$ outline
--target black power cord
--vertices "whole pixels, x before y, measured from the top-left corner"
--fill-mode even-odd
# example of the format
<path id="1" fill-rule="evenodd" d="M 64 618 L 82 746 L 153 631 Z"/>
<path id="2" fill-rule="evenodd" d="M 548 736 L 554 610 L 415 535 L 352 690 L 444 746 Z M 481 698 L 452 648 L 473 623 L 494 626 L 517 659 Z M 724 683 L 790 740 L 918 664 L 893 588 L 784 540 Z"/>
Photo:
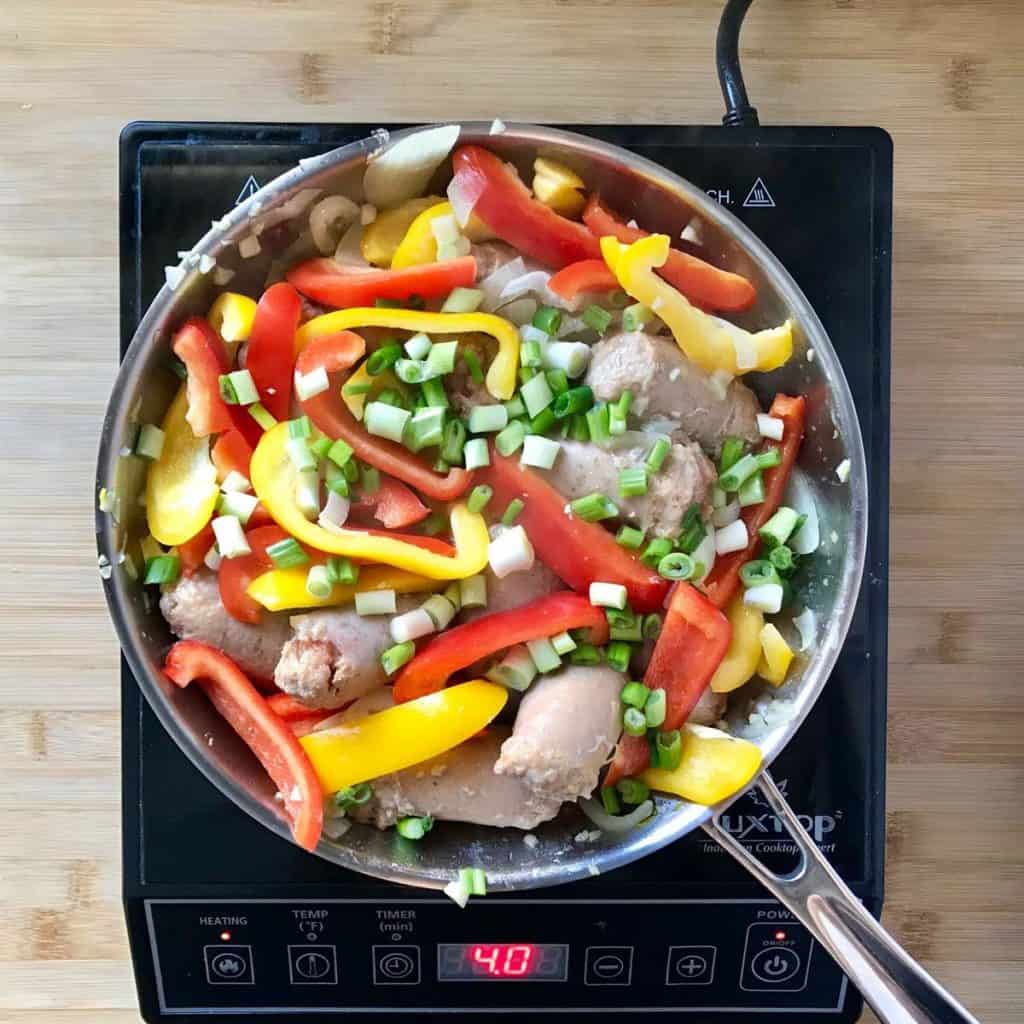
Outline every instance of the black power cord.
<path id="1" fill-rule="evenodd" d="M 742 73 L 739 54 L 739 37 L 743 20 L 753 0 L 727 0 L 719 22 L 716 40 L 716 62 L 719 81 L 726 108 L 726 112 L 722 119 L 723 125 L 733 127 L 759 127 L 758 111 L 750 104 Z"/>

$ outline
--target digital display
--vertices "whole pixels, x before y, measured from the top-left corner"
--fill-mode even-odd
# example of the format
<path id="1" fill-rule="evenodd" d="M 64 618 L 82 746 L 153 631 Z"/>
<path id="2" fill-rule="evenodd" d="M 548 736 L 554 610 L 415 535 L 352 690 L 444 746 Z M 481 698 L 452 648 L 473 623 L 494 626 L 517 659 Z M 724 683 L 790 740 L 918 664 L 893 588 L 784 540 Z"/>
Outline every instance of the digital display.
<path id="1" fill-rule="evenodd" d="M 568 945 L 558 944 L 503 943 L 467 943 L 463 944 L 438 944 L 438 977 L 440 981 L 514 980 L 545 981 L 566 981 L 568 974 Z"/>

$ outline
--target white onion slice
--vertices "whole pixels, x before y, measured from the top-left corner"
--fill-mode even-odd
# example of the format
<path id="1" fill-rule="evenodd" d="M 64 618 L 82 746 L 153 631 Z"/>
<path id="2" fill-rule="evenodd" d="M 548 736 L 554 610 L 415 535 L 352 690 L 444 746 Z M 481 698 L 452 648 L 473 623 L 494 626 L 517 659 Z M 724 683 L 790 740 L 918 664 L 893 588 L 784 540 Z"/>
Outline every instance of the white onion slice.
<path id="1" fill-rule="evenodd" d="M 351 266 L 370 267 L 361 252 L 361 242 L 363 230 L 363 224 L 357 219 L 348 228 L 342 236 L 334 253 L 334 260 L 342 265 Z"/>
<path id="2" fill-rule="evenodd" d="M 495 310 L 498 315 L 518 326 L 523 326 L 530 323 L 538 308 L 538 303 L 535 299 L 528 297 L 523 297 L 508 303 Z"/>
<path id="3" fill-rule="evenodd" d="M 535 270 L 526 273 L 509 281 L 503 288 L 499 296 L 499 301 L 506 301 L 532 293 L 538 293 L 545 292 L 551 275 L 543 271 Z"/>
<path id="4" fill-rule="evenodd" d="M 507 283 L 527 273 L 522 257 L 516 257 L 484 278 L 477 286 L 484 296 L 481 308 L 487 311 L 493 311 L 501 302 L 501 294 Z"/>
<path id="5" fill-rule="evenodd" d="M 321 525 L 338 528 L 342 527 L 346 521 L 350 510 L 350 500 L 334 491 L 328 491 L 327 502 L 320 513 L 319 520 Z"/>
<path id="6" fill-rule="evenodd" d="M 388 145 L 368 160 L 363 182 L 366 201 L 381 209 L 385 209 L 422 194 L 433 174 L 453 149 L 460 132 L 459 125 L 445 125 L 416 132 Z"/>
<path id="7" fill-rule="evenodd" d="M 580 809 L 602 832 L 613 833 L 619 833 L 628 831 L 650 818 L 654 812 L 654 802 L 650 798 L 644 801 L 627 815 L 608 815 L 601 804 L 592 798 L 579 800 Z"/>
<path id="8" fill-rule="evenodd" d="M 809 608 L 805 608 L 801 613 L 792 620 L 793 624 L 800 634 L 801 641 L 800 652 L 808 650 L 814 642 L 817 623 L 817 618 L 814 612 Z"/>
<path id="9" fill-rule="evenodd" d="M 797 554 L 804 555 L 811 554 L 818 548 L 820 541 L 819 521 L 816 507 L 813 501 L 808 500 L 794 504 L 796 510 L 807 517 L 803 525 L 789 540 L 789 545 Z"/>
<path id="10" fill-rule="evenodd" d="M 460 227 L 465 228 L 469 221 L 476 203 L 484 188 L 484 183 L 466 175 L 457 173 L 452 179 L 447 188 L 446 193 Z"/>

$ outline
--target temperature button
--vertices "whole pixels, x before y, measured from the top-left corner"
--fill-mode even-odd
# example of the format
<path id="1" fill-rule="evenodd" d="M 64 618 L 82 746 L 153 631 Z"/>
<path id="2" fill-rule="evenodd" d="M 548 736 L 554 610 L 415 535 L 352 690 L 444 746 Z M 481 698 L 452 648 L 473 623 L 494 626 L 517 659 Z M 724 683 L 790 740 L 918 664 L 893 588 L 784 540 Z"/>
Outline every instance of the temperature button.
<path id="1" fill-rule="evenodd" d="M 242 945 L 222 944 L 204 946 L 204 958 L 207 981 L 210 985 L 254 985 L 253 959 L 251 945 Z"/>
<path id="2" fill-rule="evenodd" d="M 783 925 L 763 923 L 749 925 L 739 986 L 745 991 L 762 992 L 801 992 L 807 985 L 809 965 L 813 942 L 808 932 L 800 926 L 788 923 Z"/>
<path id="3" fill-rule="evenodd" d="M 420 948 L 415 945 L 378 945 L 373 947 L 373 985 L 415 985 L 420 983 Z"/>
<path id="4" fill-rule="evenodd" d="M 288 945 L 290 981 L 292 985 L 334 985 L 338 983 L 336 947 L 332 945 Z"/>

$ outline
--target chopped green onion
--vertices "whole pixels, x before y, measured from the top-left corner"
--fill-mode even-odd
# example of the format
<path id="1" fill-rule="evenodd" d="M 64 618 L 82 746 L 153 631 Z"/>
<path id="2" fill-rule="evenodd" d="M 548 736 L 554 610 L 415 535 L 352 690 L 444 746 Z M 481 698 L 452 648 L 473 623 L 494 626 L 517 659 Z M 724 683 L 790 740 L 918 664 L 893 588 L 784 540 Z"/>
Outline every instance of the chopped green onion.
<path id="1" fill-rule="evenodd" d="M 173 583 L 179 578 L 181 566 L 180 559 L 174 555 L 164 554 L 149 560 L 146 564 L 146 572 L 144 580 L 144 585 L 161 585 Z"/>
<path id="2" fill-rule="evenodd" d="M 447 529 L 449 522 L 441 513 L 433 512 L 419 524 L 420 532 L 428 536 L 435 536 Z"/>
<path id="3" fill-rule="evenodd" d="M 550 638 L 552 647 L 560 655 L 564 655 L 569 653 L 576 649 L 577 645 L 575 641 L 566 630 Z"/>
<path id="4" fill-rule="evenodd" d="M 327 458 L 338 467 L 343 467 L 353 455 L 353 448 L 342 439 L 334 441 L 327 453 Z"/>
<path id="5" fill-rule="evenodd" d="M 463 451 L 466 441 L 466 425 L 459 419 L 453 418 L 448 420 L 444 428 L 440 452 L 440 457 L 452 465 L 461 464 L 463 460 Z"/>
<path id="6" fill-rule="evenodd" d="M 297 503 L 306 518 L 315 519 L 319 514 L 321 509 L 320 500 L 320 485 L 319 474 L 316 468 L 298 471 L 298 484 L 296 497 Z"/>
<path id="7" fill-rule="evenodd" d="M 380 615 L 394 615 L 396 611 L 396 595 L 393 589 L 360 592 L 355 595 L 354 606 L 357 614 L 364 617 Z"/>
<path id="8" fill-rule="evenodd" d="M 251 490 L 251 482 L 242 474 L 235 470 L 230 470 L 224 479 L 221 484 L 221 489 L 224 493 L 237 492 L 247 492 Z"/>
<path id="9" fill-rule="evenodd" d="M 377 468 L 368 464 L 363 464 L 360 468 L 360 486 L 363 492 L 369 495 L 373 495 L 379 490 L 380 484 L 380 473 Z"/>
<path id="10" fill-rule="evenodd" d="M 351 585 L 357 582 L 359 574 L 359 566 L 352 563 L 349 558 L 340 556 L 330 556 L 326 562 L 329 580 L 333 583 Z"/>
<path id="11" fill-rule="evenodd" d="M 417 360 L 424 360 L 432 349 L 432 342 L 429 336 L 421 332 L 413 335 L 405 341 L 403 347 L 410 359 Z"/>
<path id="12" fill-rule="evenodd" d="M 408 404 L 403 394 L 397 390 L 389 388 L 381 391 L 377 396 L 375 400 L 380 403 L 400 409 L 406 409 Z"/>
<path id="13" fill-rule="evenodd" d="M 509 689 L 519 692 L 525 691 L 537 676 L 538 669 L 527 647 L 522 643 L 509 649 L 501 662 L 491 667 L 486 674 L 487 678 Z"/>
<path id="14" fill-rule="evenodd" d="M 480 574 L 461 579 L 460 584 L 460 605 L 462 609 L 483 607 L 487 607 L 487 592 L 486 577 Z"/>
<path id="15" fill-rule="evenodd" d="M 620 471 L 618 482 L 620 497 L 633 497 L 646 495 L 648 488 L 647 470 L 644 466 L 628 467 Z"/>
<path id="16" fill-rule="evenodd" d="M 547 673 L 558 669 L 561 665 L 561 660 L 558 654 L 554 649 L 549 639 L 541 637 L 526 641 L 526 646 L 539 673 Z"/>
<path id="17" fill-rule="evenodd" d="M 462 354 L 463 360 L 472 379 L 476 384 L 480 384 L 484 382 L 484 374 L 477 355 L 471 349 L 466 349 Z"/>
<path id="18" fill-rule="evenodd" d="M 459 580 L 454 580 L 443 590 L 443 595 L 457 612 L 461 609 L 461 590 Z"/>
<path id="19" fill-rule="evenodd" d="M 556 308 L 548 306 L 542 306 L 537 310 L 532 319 L 532 325 L 550 335 L 557 334 L 561 323 L 562 315 L 560 311 Z"/>
<path id="20" fill-rule="evenodd" d="M 693 578 L 695 570 L 695 561 L 688 555 L 681 552 L 674 552 L 664 556 L 658 563 L 657 570 L 662 577 L 673 580 L 688 580 Z"/>
<path id="21" fill-rule="evenodd" d="M 743 455 L 745 446 L 744 442 L 740 437 L 730 436 L 723 439 L 719 461 L 719 474 L 724 473 L 737 463 Z"/>
<path id="22" fill-rule="evenodd" d="M 586 442 L 590 440 L 590 433 L 585 413 L 578 413 L 572 416 L 570 423 L 569 435 L 574 441 Z"/>
<path id="23" fill-rule="evenodd" d="M 694 503 L 688 509 L 682 520 L 682 530 L 677 540 L 677 545 L 684 554 L 692 554 L 697 548 L 706 535 L 706 528 L 702 518 L 700 504 Z"/>
<path id="24" fill-rule="evenodd" d="M 397 442 L 401 442 L 405 427 L 411 416 L 409 411 L 378 401 L 367 403 L 364 412 L 364 426 L 369 433 L 389 439 Z"/>
<path id="25" fill-rule="evenodd" d="M 320 564 L 310 566 L 307 574 L 306 589 L 313 597 L 321 599 L 329 597 L 333 589 L 327 566 Z"/>
<path id="26" fill-rule="evenodd" d="M 748 478 L 740 487 L 738 491 L 738 499 L 740 507 L 746 507 L 762 503 L 765 498 L 765 488 L 762 472 L 755 472 L 755 474 Z"/>
<path id="27" fill-rule="evenodd" d="M 762 470 L 775 467 L 781 464 L 781 450 L 777 447 L 773 447 L 758 453 L 754 456 L 756 460 L 758 468 Z"/>
<path id="28" fill-rule="evenodd" d="M 525 417 L 526 413 L 526 407 L 519 396 L 515 395 L 512 399 L 503 403 L 508 415 L 510 422 L 517 418 Z"/>
<path id="29" fill-rule="evenodd" d="M 606 300 L 607 304 L 616 309 L 624 309 L 630 304 L 631 298 L 622 288 L 617 288 L 607 293 Z"/>
<path id="30" fill-rule="evenodd" d="M 440 312 L 445 313 L 472 313 L 478 309 L 484 298 L 484 294 L 481 290 L 464 287 L 456 287 L 449 294 L 441 307 Z"/>
<path id="31" fill-rule="evenodd" d="M 507 427 L 498 433 L 495 439 L 495 447 L 502 456 L 509 456 L 520 448 L 527 433 L 527 428 L 521 421 L 517 420 L 509 423 Z"/>
<path id="32" fill-rule="evenodd" d="M 416 640 L 435 632 L 436 628 L 434 621 L 426 610 L 420 607 L 392 618 L 389 624 L 389 630 L 392 640 L 396 643 L 402 643 Z"/>
<path id="33" fill-rule="evenodd" d="M 440 375 L 432 370 L 427 362 L 408 359 L 400 359 L 395 363 L 394 370 L 399 379 L 405 383 L 416 384 Z"/>
<path id="34" fill-rule="evenodd" d="M 397 309 L 402 309 L 402 302 L 397 299 L 379 297 L 374 300 L 374 305 L 376 308 Z"/>
<path id="35" fill-rule="evenodd" d="M 528 414 L 531 418 L 538 415 L 541 411 L 553 403 L 554 396 L 546 378 L 543 374 L 538 374 L 521 386 L 520 393 Z"/>
<path id="36" fill-rule="evenodd" d="M 167 361 L 167 366 L 179 379 L 183 381 L 187 379 L 187 370 L 183 361 L 175 356 L 170 356 Z"/>
<path id="37" fill-rule="evenodd" d="M 343 388 L 343 394 L 347 396 L 354 397 L 367 394 L 373 389 L 372 383 L 364 381 L 362 382 L 354 382 L 346 384 Z"/>
<path id="38" fill-rule="evenodd" d="M 673 771 L 679 767 L 682 757 L 682 741 L 679 729 L 666 732 L 659 732 L 656 737 L 655 746 L 658 767 L 667 771 Z"/>
<path id="39" fill-rule="evenodd" d="M 560 342 L 549 343 L 542 351 L 542 357 L 545 365 L 550 369 L 563 371 L 568 377 L 577 378 L 583 375 L 586 371 L 590 361 L 591 353 L 590 347 L 581 342 Z"/>
<path id="40" fill-rule="evenodd" d="M 448 399 L 442 381 L 436 377 L 423 382 L 421 385 L 421 393 L 427 407 L 447 409 L 449 405 Z"/>
<path id="41" fill-rule="evenodd" d="M 366 371 L 370 376 L 375 376 L 394 366 L 398 359 L 402 357 L 402 348 L 398 343 L 389 342 L 376 349 L 368 358 L 366 364 Z"/>
<path id="42" fill-rule="evenodd" d="M 791 508 L 782 505 L 775 513 L 758 531 L 762 541 L 770 549 L 786 543 L 791 535 L 798 527 L 799 514 Z"/>
<path id="43" fill-rule="evenodd" d="M 623 525 L 619 530 L 616 536 L 617 543 L 626 548 L 632 550 L 637 550 L 643 545 L 645 538 L 644 532 L 627 525 Z"/>
<path id="44" fill-rule="evenodd" d="M 542 355 L 539 343 L 535 341 L 527 341 L 522 343 L 520 351 L 520 361 L 522 366 L 527 367 L 538 367 L 542 365 Z"/>
<path id="45" fill-rule="evenodd" d="M 559 442 L 537 435 L 529 434 L 524 438 L 522 454 L 520 458 L 521 465 L 549 469 L 553 466 L 561 447 Z"/>
<path id="46" fill-rule="evenodd" d="M 634 736 L 645 736 L 647 729 L 646 720 L 643 711 L 633 707 L 627 707 L 624 711 L 622 717 L 623 730 L 629 735 Z M 609 655 L 609 664 L 612 664 L 611 658 Z"/>
<path id="47" fill-rule="evenodd" d="M 728 503 L 728 497 L 725 491 L 715 483 L 712 487 L 711 492 L 711 502 L 714 509 L 724 508 Z"/>
<path id="48" fill-rule="evenodd" d="M 642 683 L 637 681 L 630 681 L 625 684 L 620 693 L 620 700 L 624 705 L 634 707 L 642 710 L 645 706 L 651 693 L 650 689 Z"/>
<path id="49" fill-rule="evenodd" d="M 463 452 L 465 469 L 470 470 L 486 467 L 490 464 L 489 452 L 486 440 L 481 438 L 474 438 L 465 443 Z"/>
<path id="50" fill-rule="evenodd" d="M 655 568 L 665 556 L 669 554 L 672 550 L 672 542 L 665 538 L 654 538 L 649 543 L 641 556 L 641 561 L 650 567 Z"/>
<path id="51" fill-rule="evenodd" d="M 477 895 L 481 896 L 486 895 L 487 891 L 486 874 L 481 868 L 462 868 L 459 872 L 459 880 L 463 887 L 468 891 L 470 895 Z"/>
<path id="52" fill-rule="evenodd" d="M 357 459 L 351 459 L 345 462 L 341 468 L 347 481 L 351 484 L 359 480 L 360 473 Z"/>
<path id="53" fill-rule="evenodd" d="M 454 341 L 435 343 L 426 358 L 428 369 L 438 375 L 444 375 L 454 371 L 458 342 Z"/>
<path id="54" fill-rule="evenodd" d="M 508 425 L 508 413 L 502 404 L 493 404 L 491 405 L 475 406 L 470 409 L 468 417 L 468 428 L 471 433 L 494 433 L 502 430 Z"/>
<path id="55" fill-rule="evenodd" d="M 411 641 L 406 641 L 394 645 L 384 650 L 379 658 L 386 675 L 390 677 L 413 658 L 415 654 L 415 644 Z"/>
<path id="56" fill-rule="evenodd" d="M 745 588 L 749 588 L 769 584 L 777 584 L 781 582 L 777 568 L 771 561 L 764 559 L 757 559 L 746 563 L 740 567 L 740 579 Z"/>
<path id="57" fill-rule="evenodd" d="M 625 803 L 631 805 L 639 805 L 649 798 L 650 790 L 647 784 L 638 779 L 630 778 L 624 778 L 617 783 L 616 788 Z"/>
<path id="58" fill-rule="evenodd" d="M 218 389 L 220 397 L 226 404 L 233 405 L 240 404 L 237 395 L 231 382 L 229 374 L 223 374 L 218 377 Z"/>
<path id="59" fill-rule="evenodd" d="M 719 486 L 727 492 L 737 491 L 741 485 L 755 473 L 759 471 L 756 457 L 748 454 L 743 456 L 719 477 Z"/>
<path id="60" fill-rule="evenodd" d="M 599 607 L 614 608 L 622 611 L 627 605 L 627 592 L 624 585 L 606 582 L 596 581 L 590 583 L 588 591 L 588 598 L 591 604 Z"/>
<path id="61" fill-rule="evenodd" d="M 612 314 L 606 310 L 599 306 L 593 304 L 588 306 L 583 310 L 581 318 L 585 324 L 595 330 L 601 335 L 606 331 L 612 320 Z"/>
<path id="62" fill-rule="evenodd" d="M 667 437 L 661 436 L 656 439 L 645 460 L 645 466 L 652 473 L 656 473 L 660 471 L 671 449 L 671 443 Z"/>
<path id="63" fill-rule="evenodd" d="M 552 369 L 546 371 L 545 376 L 552 391 L 556 397 L 567 392 L 569 388 L 568 378 L 564 370 L 560 369 Z"/>
<path id="64" fill-rule="evenodd" d="M 236 516 L 219 516 L 211 521 L 218 549 L 222 557 L 229 559 L 250 554 L 252 550 Z"/>
<path id="65" fill-rule="evenodd" d="M 135 446 L 135 454 L 143 458 L 155 461 L 159 459 L 162 453 L 165 439 L 164 431 L 152 424 L 144 424 L 141 428 Z"/>
<path id="66" fill-rule="evenodd" d="M 587 522 L 596 522 L 606 519 L 618 517 L 619 511 L 617 506 L 603 494 L 595 492 L 584 497 L 575 499 L 568 504 L 573 515 Z"/>
<path id="67" fill-rule="evenodd" d="M 335 805 L 345 811 L 361 806 L 368 802 L 373 796 L 372 786 L 365 781 L 352 786 L 346 787 L 336 792 L 334 798 Z"/>
<path id="68" fill-rule="evenodd" d="M 396 823 L 395 828 L 399 835 L 406 839 L 416 841 L 422 839 L 433 826 L 433 819 L 429 814 L 422 817 L 407 817 L 399 819 Z"/>
<path id="69" fill-rule="evenodd" d="M 666 693 L 664 689 L 659 688 L 651 691 L 643 709 L 648 727 L 657 728 L 664 723 L 667 711 Z"/>
<path id="70" fill-rule="evenodd" d="M 322 435 L 309 443 L 310 449 L 318 459 L 322 459 L 326 457 L 332 446 L 331 439 Z"/>
<path id="71" fill-rule="evenodd" d="M 537 416 L 532 419 L 529 424 L 529 432 L 533 434 L 544 434 L 556 425 L 556 420 L 551 407 L 548 407 L 540 412 Z"/>
<path id="72" fill-rule="evenodd" d="M 471 513 L 481 513 L 487 505 L 493 495 L 493 489 L 487 485 L 476 485 L 470 493 L 467 503 L 467 507 Z"/>
<path id="73" fill-rule="evenodd" d="M 329 379 L 326 370 L 322 365 L 306 374 L 295 374 L 295 388 L 296 394 L 300 401 L 305 401 L 328 390 L 330 386 Z"/>
<path id="74" fill-rule="evenodd" d="M 220 515 L 236 517 L 242 525 L 247 524 L 259 503 L 259 499 L 256 495 L 240 492 L 227 492 L 220 495 L 217 504 L 217 510 Z"/>
<path id="75" fill-rule="evenodd" d="M 609 635 L 612 640 L 622 640 L 639 643 L 642 639 L 642 619 L 628 607 L 622 610 L 606 608 L 605 612 L 610 631 Z"/>
<path id="76" fill-rule="evenodd" d="M 770 563 L 781 573 L 790 571 L 795 568 L 796 564 L 792 551 L 787 545 L 779 545 L 770 551 L 769 556 Z"/>
<path id="77" fill-rule="evenodd" d="M 657 613 L 651 613 L 643 617 L 642 628 L 642 637 L 646 640 L 655 639 L 660 634 L 662 626 L 662 619 Z"/>
<path id="78" fill-rule="evenodd" d="M 290 460 L 298 472 L 317 469 L 317 458 L 310 449 L 305 439 L 300 437 L 290 437 L 286 443 L 286 447 Z"/>
<path id="79" fill-rule="evenodd" d="M 539 371 L 535 368 L 523 365 L 520 365 L 518 372 L 518 377 L 520 385 L 524 384 L 535 376 Z"/>
<path id="80" fill-rule="evenodd" d="M 518 517 L 524 507 L 524 503 L 521 499 L 515 498 L 510 501 L 503 514 L 501 519 L 501 523 L 506 526 L 512 525 Z"/>
<path id="81" fill-rule="evenodd" d="M 590 643 L 583 642 L 578 644 L 575 650 L 570 653 L 569 658 L 570 663 L 584 665 L 593 665 L 601 663 L 601 654 L 599 648 Z"/>
<path id="82" fill-rule="evenodd" d="M 600 791 L 601 801 L 604 811 L 610 815 L 618 815 L 621 811 L 621 806 L 616 789 L 609 786 L 603 786 Z"/>
<path id="83" fill-rule="evenodd" d="M 286 569 L 304 565 L 309 562 L 309 557 L 305 551 L 294 538 L 288 537 L 266 547 L 266 553 L 277 569 Z"/>
<path id="84" fill-rule="evenodd" d="M 304 415 L 296 419 L 288 421 L 289 438 L 296 439 L 303 439 L 311 437 L 312 433 L 312 425 L 308 417 Z"/>
<path id="85" fill-rule="evenodd" d="M 567 390 L 557 395 L 551 408 L 556 419 L 563 419 L 578 413 L 584 413 L 593 407 L 594 401 L 592 389 L 587 386 L 579 386 Z"/>
<path id="86" fill-rule="evenodd" d="M 608 406 L 603 403 L 598 403 L 586 413 L 586 418 L 591 440 L 596 443 L 600 443 L 609 439 L 609 413 Z"/>
<path id="87" fill-rule="evenodd" d="M 639 330 L 654 319 L 654 314 L 649 308 L 639 303 L 627 306 L 622 312 L 622 326 L 624 331 L 631 332 Z"/>
<path id="88" fill-rule="evenodd" d="M 262 430 L 268 431 L 277 425 L 277 421 L 261 403 L 257 402 L 248 406 L 246 409 Z"/>
<path id="89" fill-rule="evenodd" d="M 431 406 L 417 411 L 412 417 L 407 426 L 404 437 L 406 446 L 416 453 L 426 447 L 439 445 L 442 441 L 445 418 L 445 409 Z"/>
<path id="90" fill-rule="evenodd" d="M 430 617 L 436 630 L 443 630 L 448 626 L 456 614 L 457 608 L 448 598 L 440 594 L 433 594 L 425 601 L 421 607 Z"/>

